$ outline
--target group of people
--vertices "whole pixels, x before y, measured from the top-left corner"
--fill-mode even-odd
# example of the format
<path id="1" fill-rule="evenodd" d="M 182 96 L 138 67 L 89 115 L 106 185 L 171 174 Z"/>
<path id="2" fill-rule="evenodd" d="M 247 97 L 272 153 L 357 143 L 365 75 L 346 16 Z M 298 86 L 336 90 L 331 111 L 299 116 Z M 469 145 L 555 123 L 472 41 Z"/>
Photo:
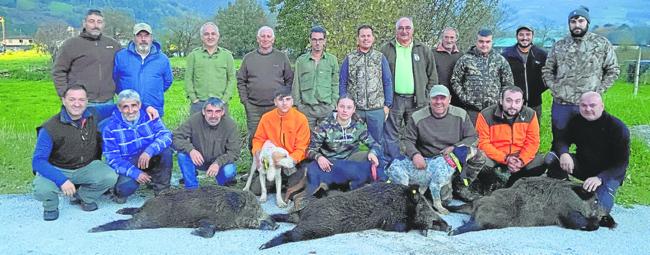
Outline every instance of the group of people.
<path id="1" fill-rule="evenodd" d="M 122 203 L 142 185 L 149 184 L 157 194 L 170 187 L 173 151 L 177 152 L 178 163 L 187 189 L 198 189 L 197 170 L 203 170 L 221 186 L 234 182 L 242 144 L 235 122 L 227 111 L 236 86 L 246 113 L 250 152 L 256 161 L 266 140 L 285 149 L 297 165 L 308 171 L 330 171 L 351 161 L 363 163 L 354 166 L 360 168 L 385 167 L 395 160 L 408 160 L 418 169 L 426 168 L 425 159 L 449 153 L 457 146 L 473 146 L 482 152 L 467 160 L 466 175 L 472 181 L 486 166 L 500 172 L 510 185 L 523 176 L 546 174 L 551 177 L 564 178 L 571 174 L 585 181 L 585 190 L 596 191 L 607 210 L 611 209 L 615 192 L 623 180 L 629 156 L 629 131 L 621 121 L 605 112 L 601 96 L 617 77 L 619 72 L 613 47 L 604 37 L 588 32 L 589 11 L 582 7 L 568 14 L 570 35 L 556 43 L 550 54 L 533 44 L 534 30 L 528 25 L 516 29 L 517 44 L 504 50 L 502 56 L 492 49 L 492 32 L 485 29 L 478 31 L 475 45 L 462 55 L 456 44 L 458 33 L 454 28 L 445 28 L 440 35 L 440 41 L 433 49 L 413 39 L 414 23 L 408 16 L 398 19 L 395 25 L 395 37 L 379 49 L 373 47 L 375 38 L 372 26 L 364 25 L 357 28 L 357 48 L 345 56 L 340 66 L 336 57 L 326 51 L 327 31 L 320 26 L 313 27 L 309 34 L 310 50 L 296 59 L 293 71 L 288 56 L 273 47 L 275 36 L 273 28 L 262 26 L 257 33 L 258 48 L 245 55 L 238 71 L 234 68 L 232 52 L 218 46 L 220 35 L 217 25 L 209 21 L 199 28 L 203 45 L 187 55 L 185 85 L 191 116 L 172 132 L 162 122 L 164 93 L 171 85 L 173 78 L 168 59 L 154 40 L 151 26 L 142 22 L 134 26 L 133 39 L 124 50 L 115 40 L 102 35 L 103 17 L 99 10 L 90 10 L 85 17 L 81 34 L 64 42 L 53 69 L 53 79 L 63 105 L 60 112 L 40 126 L 33 161 L 35 198 L 43 203 L 45 220 L 56 220 L 58 216 L 58 193 L 69 196 L 86 211 L 97 210 L 96 199 L 110 189 L 115 202 Z M 541 95 L 548 87 L 552 93 L 553 149 L 546 157 L 538 154 L 540 138 Z M 461 181 L 455 181 L 449 193 L 470 201 L 473 195 Z M 300 178 L 305 172 L 288 169 L 284 174 Z M 568 151 L 572 143 L 578 147 L 575 153 Z M 368 148 L 367 152 L 360 149 L 362 144 Z"/>

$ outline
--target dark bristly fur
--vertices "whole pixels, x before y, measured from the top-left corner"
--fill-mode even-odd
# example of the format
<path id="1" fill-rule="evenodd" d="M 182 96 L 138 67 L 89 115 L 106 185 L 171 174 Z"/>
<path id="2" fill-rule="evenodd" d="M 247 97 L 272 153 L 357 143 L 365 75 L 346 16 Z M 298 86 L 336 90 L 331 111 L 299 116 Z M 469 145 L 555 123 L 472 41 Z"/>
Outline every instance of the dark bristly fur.
<path id="1" fill-rule="evenodd" d="M 600 206 L 594 193 L 587 192 L 579 185 L 571 182 L 543 177 L 522 178 L 510 188 L 496 190 L 489 196 L 483 197 L 470 204 L 459 206 L 447 207 L 453 211 L 471 214 L 470 220 L 460 227 L 451 231 L 450 235 L 461 234 L 465 232 L 499 228 L 556 225 L 571 229 L 577 229 L 590 231 L 595 230 L 602 226 L 613 228 L 617 225 L 611 216 Z"/>
<path id="2" fill-rule="evenodd" d="M 355 232 L 372 229 L 382 229 L 388 231 L 395 231 L 404 232 L 412 229 L 423 230 L 448 230 L 448 224 L 436 214 L 431 206 L 422 195 L 417 192 L 417 187 L 409 187 L 397 184 L 381 183 L 376 183 L 348 192 L 313 200 L 302 210 L 288 215 L 274 215 L 272 218 L 283 221 L 290 221 L 295 220 L 295 215 L 299 214 L 299 220 L 295 228 L 276 237 L 259 248 L 265 249 L 286 243 L 325 237 L 340 233 Z"/>
<path id="3" fill-rule="evenodd" d="M 88 232 L 101 232 L 106 231 L 155 228 L 178 227 L 195 228 L 203 226 L 209 226 L 215 230 L 224 230 L 238 228 L 249 228 L 253 229 L 264 228 L 278 228 L 275 223 L 263 210 L 252 193 L 226 187 L 216 186 L 208 186 L 193 190 L 178 190 L 162 194 L 149 200 L 140 208 L 125 208 L 118 211 L 118 213 L 134 215 L 131 219 L 114 221 L 94 228 Z"/>

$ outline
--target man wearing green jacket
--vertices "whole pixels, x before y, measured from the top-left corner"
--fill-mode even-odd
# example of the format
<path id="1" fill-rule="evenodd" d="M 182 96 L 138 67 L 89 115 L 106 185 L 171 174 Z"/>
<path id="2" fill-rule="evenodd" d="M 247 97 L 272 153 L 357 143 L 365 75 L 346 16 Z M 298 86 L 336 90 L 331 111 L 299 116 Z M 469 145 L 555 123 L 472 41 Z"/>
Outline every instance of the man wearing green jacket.
<path id="1" fill-rule="evenodd" d="M 294 103 L 303 114 L 308 118 L 310 129 L 312 129 L 321 121 L 330 115 L 338 98 L 339 68 L 337 58 L 332 54 L 325 52 L 326 38 L 326 30 L 319 26 L 314 26 L 310 32 L 310 38 L 311 50 L 301 56 L 296 60 L 292 90 L 292 96 L 294 99 Z"/>
<path id="2" fill-rule="evenodd" d="M 200 31 L 203 46 L 195 49 L 188 55 L 185 76 L 185 89 L 188 97 L 191 103 L 190 114 L 201 112 L 202 107 L 207 99 L 213 97 L 222 99 L 227 104 L 233 95 L 236 82 L 236 78 L 234 66 L 234 61 L 232 53 L 226 49 L 217 46 L 220 36 L 218 26 L 212 22 L 207 22 L 201 26 Z"/>
<path id="3" fill-rule="evenodd" d="M 390 41 L 382 47 L 381 51 L 387 59 L 393 76 L 394 86 L 393 104 L 384 127 L 384 151 L 386 160 L 390 161 L 400 155 L 400 145 L 399 130 L 403 130 L 412 113 L 421 108 L 427 106 L 428 100 L 428 93 L 432 86 L 438 83 L 438 77 L 433 55 L 430 49 L 422 43 L 413 41 L 413 34 L 414 28 L 412 20 L 407 17 L 401 17 L 396 23 L 396 33 L 395 40 Z"/>

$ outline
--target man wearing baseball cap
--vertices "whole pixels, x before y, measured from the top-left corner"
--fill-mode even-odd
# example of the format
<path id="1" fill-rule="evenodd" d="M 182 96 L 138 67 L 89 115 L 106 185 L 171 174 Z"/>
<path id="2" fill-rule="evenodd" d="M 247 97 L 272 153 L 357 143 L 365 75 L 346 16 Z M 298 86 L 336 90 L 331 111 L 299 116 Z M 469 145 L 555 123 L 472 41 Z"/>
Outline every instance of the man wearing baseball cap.
<path id="1" fill-rule="evenodd" d="M 568 121 L 579 113 L 579 102 L 582 94 L 592 91 L 601 95 L 611 86 L 618 77 L 620 72 L 615 51 L 611 43 L 604 37 L 588 31 L 590 22 L 590 16 L 588 7 L 582 6 L 570 12 L 568 16 L 570 35 L 556 42 L 548 57 L 546 64 L 542 69 L 543 79 L 553 96 L 553 102 L 551 110 L 552 128 L 553 137 L 552 150 L 558 153 L 558 138 L 565 134 Z"/>
<path id="2" fill-rule="evenodd" d="M 406 157 L 411 160 L 417 169 L 426 169 L 425 158 L 431 158 L 443 154 L 448 154 L 454 150 L 457 146 L 476 146 L 477 140 L 477 134 L 467 112 L 461 108 L 450 105 L 451 97 L 448 88 L 443 85 L 434 85 L 431 89 L 429 94 L 430 102 L 429 107 L 425 107 L 413 113 L 408 121 L 405 135 L 402 139 L 403 146 L 404 144 Z M 477 153 L 477 156 L 467 160 L 468 164 L 466 168 L 470 179 L 475 179 L 485 162 L 485 156 L 481 153 Z M 468 201 L 477 198 L 477 195 L 469 191 L 460 178 L 454 178 L 453 185 L 454 195 L 461 199 Z M 448 195 L 442 199 L 444 200 L 450 199 Z"/>
<path id="3" fill-rule="evenodd" d="M 539 120 L 542 112 L 542 93 L 547 90 L 542 78 L 542 67 L 546 64 L 547 52 L 533 44 L 534 32 L 533 27 L 526 25 L 522 25 L 516 31 L 516 35 L 517 43 L 510 47 L 505 48 L 502 53 L 509 64 L 513 74 L 514 81 L 514 85 L 522 89 L 523 93 L 524 105 L 534 109 Z"/>
<path id="4" fill-rule="evenodd" d="M 160 44 L 154 40 L 152 27 L 146 23 L 139 23 L 134 25 L 133 30 L 134 39 L 128 45 L 128 47 L 123 49 L 116 53 L 113 77 L 117 87 L 116 90 L 117 93 L 127 89 L 134 89 L 141 97 L 141 101 L 147 112 L 153 118 L 164 115 L 164 92 L 168 90 L 172 83 L 173 77 L 169 60 L 167 56 L 162 52 Z"/>

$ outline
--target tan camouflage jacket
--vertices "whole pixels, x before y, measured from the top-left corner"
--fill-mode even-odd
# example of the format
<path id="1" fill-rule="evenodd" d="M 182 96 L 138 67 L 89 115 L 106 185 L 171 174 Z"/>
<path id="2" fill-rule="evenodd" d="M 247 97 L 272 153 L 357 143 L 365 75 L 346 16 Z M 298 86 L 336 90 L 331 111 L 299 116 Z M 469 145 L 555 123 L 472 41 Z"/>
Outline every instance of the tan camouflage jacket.
<path id="1" fill-rule="evenodd" d="M 514 85 L 513 76 L 510 66 L 504 57 L 492 50 L 490 52 L 487 57 L 481 55 L 475 46 L 470 48 L 466 54 L 460 57 L 455 66 L 452 75 L 451 82 L 452 88 L 458 96 L 460 102 L 467 107 L 467 110 L 472 110 L 479 111 L 491 105 L 497 104 L 499 98 L 499 94 L 502 87 Z"/>
<path id="2" fill-rule="evenodd" d="M 585 92 L 594 91 L 601 94 L 609 88 L 618 77 L 620 71 L 614 49 L 610 42 L 604 37 L 590 32 L 588 32 L 581 38 L 575 38 L 568 36 L 556 42 L 547 59 L 546 65 L 542 68 L 543 78 L 547 86 L 552 92 L 555 102 L 566 104 L 578 104 L 580 96 Z"/>

